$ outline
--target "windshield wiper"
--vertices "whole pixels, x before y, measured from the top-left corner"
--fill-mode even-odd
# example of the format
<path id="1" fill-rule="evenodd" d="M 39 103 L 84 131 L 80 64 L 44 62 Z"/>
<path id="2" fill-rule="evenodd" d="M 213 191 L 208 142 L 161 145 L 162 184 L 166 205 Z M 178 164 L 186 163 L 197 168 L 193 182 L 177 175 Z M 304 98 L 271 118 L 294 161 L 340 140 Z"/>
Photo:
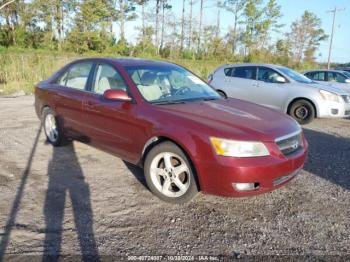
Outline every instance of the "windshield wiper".
<path id="1" fill-rule="evenodd" d="M 177 100 L 173 101 L 169 100 L 163 100 L 165 101 L 152 102 L 152 104 L 159 105 L 174 104 L 183 104 L 186 102 L 182 100 L 180 101 L 175 101 Z"/>
<path id="2" fill-rule="evenodd" d="M 217 100 L 218 98 L 209 97 L 207 98 L 203 98 L 203 101 L 208 101 Z"/>

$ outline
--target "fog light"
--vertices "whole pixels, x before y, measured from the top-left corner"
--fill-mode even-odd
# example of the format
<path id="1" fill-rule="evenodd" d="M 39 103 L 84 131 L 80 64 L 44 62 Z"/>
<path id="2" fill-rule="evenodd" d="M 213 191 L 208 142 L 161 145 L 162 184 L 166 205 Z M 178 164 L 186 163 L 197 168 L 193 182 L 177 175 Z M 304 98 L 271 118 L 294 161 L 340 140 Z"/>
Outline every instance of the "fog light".
<path id="1" fill-rule="evenodd" d="M 334 115 L 337 115 L 339 112 L 339 110 L 337 109 L 331 109 L 331 113 Z"/>
<path id="2" fill-rule="evenodd" d="M 256 189 L 259 187 L 259 183 L 234 183 L 232 184 L 235 189 L 241 191 L 255 190 Z"/>

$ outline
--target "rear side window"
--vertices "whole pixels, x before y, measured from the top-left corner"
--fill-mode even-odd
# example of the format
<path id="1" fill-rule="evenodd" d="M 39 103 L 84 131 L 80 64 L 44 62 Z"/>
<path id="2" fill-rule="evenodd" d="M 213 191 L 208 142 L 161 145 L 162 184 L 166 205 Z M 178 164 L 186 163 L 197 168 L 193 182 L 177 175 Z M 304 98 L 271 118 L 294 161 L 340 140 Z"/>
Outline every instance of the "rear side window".
<path id="1" fill-rule="evenodd" d="M 82 62 L 84 63 L 79 63 L 75 64 L 68 69 L 58 80 L 57 83 L 60 85 L 76 89 L 83 90 L 84 90 L 91 70 L 93 63 L 91 62 Z"/>
<path id="2" fill-rule="evenodd" d="M 313 80 L 318 81 L 326 81 L 325 74 L 325 72 L 321 72 L 322 71 L 318 72 L 310 72 L 306 74 L 307 77 Z"/>
<path id="3" fill-rule="evenodd" d="M 242 78 L 247 79 L 256 79 L 256 67 L 235 67 L 234 69 L 233 67 L 232 74 L 230 74 L 234 77 Z"/>

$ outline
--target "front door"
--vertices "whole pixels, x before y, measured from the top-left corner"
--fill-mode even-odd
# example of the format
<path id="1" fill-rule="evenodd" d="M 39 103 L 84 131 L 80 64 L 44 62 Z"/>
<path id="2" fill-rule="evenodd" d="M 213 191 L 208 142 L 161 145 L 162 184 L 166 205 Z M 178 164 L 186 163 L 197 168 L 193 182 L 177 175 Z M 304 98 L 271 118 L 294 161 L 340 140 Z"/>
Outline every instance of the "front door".
<path id="1" fill-rule="evenodd" d="M 279 111 L 283 111 L 285 102 L 288 96 L 288 84 L 287 80 L 280 74 L 274 70 L 270 68 L 266 67 L 258 67 L 257 80 L 256 98 L 256 103 L 272 108 Z M 279 82 L 277 78 L 284 78 L 285 82 L 283 83 Z"/>
<path id="2" fill-rule="evenodd" d="M 87 133 L 92 144 L 100 148 L 117 155 L 126 160 L 133 162 L 139 157 L 140 148 L 138 148 L 137 141 L 146 135 L 142 126 L 143 121 L 137 118 L 137 104 L 133 101 L 130 102 L 110 100 L 106 100 L 103 96 L 104 91 L 111 89 L 122 89 L 128 91 L 128 87 L 118 71 L 111 65 L 105 63 L 101 63 L 96 66 L 93 80 L 91 84 L 91 91 L 85 98 L 83 105 L 84 115 L 87 128 Z"/>

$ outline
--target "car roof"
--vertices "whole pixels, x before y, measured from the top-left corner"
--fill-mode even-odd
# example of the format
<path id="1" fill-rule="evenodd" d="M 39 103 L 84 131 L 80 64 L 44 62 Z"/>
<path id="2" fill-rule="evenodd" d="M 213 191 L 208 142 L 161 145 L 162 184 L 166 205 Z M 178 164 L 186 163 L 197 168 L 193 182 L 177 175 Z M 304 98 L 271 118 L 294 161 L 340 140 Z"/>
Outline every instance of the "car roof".
<path id="1" fill-rule="evenodd" d="M 93 57 L 91 58 L 85 58 L 76 60 L 72 63 L 88 61 L 101 61 L 114 63 L 123 66 L 144 66 L 149 65 L 156 66 L 175 65 L 175 64 L 163 61 L 154 60 L 138 58 L 121 58 L 97 57 Z"/>
<path id="2" fill-rule="evenodd" d="M 221 67 L 236 67 L 240 66 L 238 67 L 247 66 L 261 66 L 273 68 L 285 67 L 281 65 L 272 64 L 262 63 L 239 63 L 235 64 L 226 64 Z"/>
<path id="3" fill-rule="evenodd" d="M 310 70 L 304 71 L 304 73 L 315 72 L 323 72 L 321 71 L 328 72 L 333 72 L 340 73 L 344 73 L 344 72 L 343 70 L 329 69 L 312 69 L 314 70 Z"/>

